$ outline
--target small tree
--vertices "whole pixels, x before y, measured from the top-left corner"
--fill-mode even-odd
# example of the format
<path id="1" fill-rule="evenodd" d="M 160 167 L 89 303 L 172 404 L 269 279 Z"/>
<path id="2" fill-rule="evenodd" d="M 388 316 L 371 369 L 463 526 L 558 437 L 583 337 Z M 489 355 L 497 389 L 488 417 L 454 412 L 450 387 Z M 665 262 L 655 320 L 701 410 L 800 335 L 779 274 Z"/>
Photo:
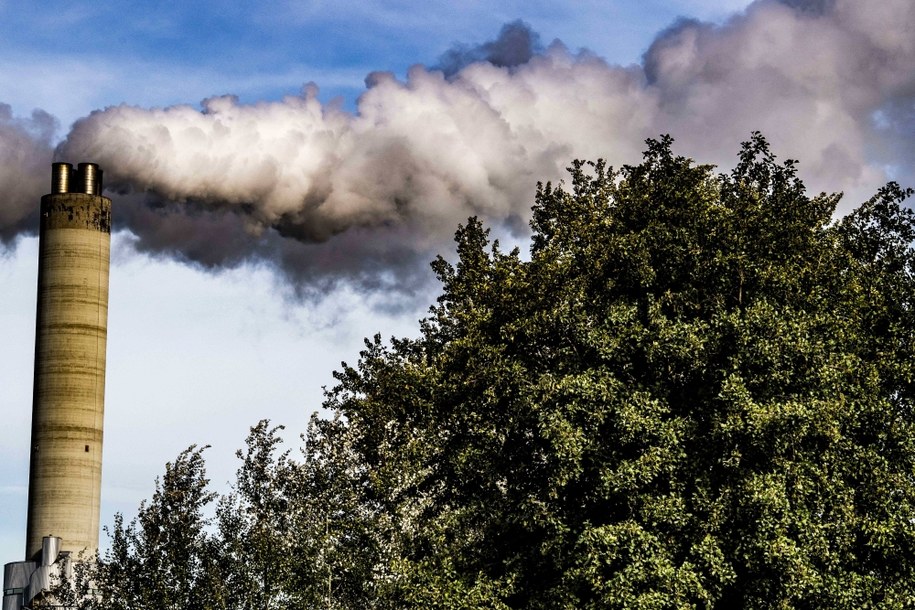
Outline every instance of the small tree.
<path id="1" fill-rule="evenodd" d="M 116 515 L 113 528 L 109 531 L 110 548 L 81 574 L 78 582 L 90 582 L 98 594 L 82 598 L 80 607 L 86 609 L 160 610 L 164 608 L 179 608 L 191 610 L 208 610 L 225 607 L 222 574 L 218 571 L 219 547 L 207 530 L 208 521 L 204 515 L 204 509 L 216 496 L 208 490 L 202 449 L 192 446 L 181 453 L 175 461 L 167 464 L 163 478 L 157 481 L 152 501 L 141 505 L 138 516 L 126 526 L 120 514 Z"/>
<path id="2" fill-rule="evenodd" d="M 246 451 L 237 451 L 237 457 L 243 461 L 237 473 L 235 491 L 220 499 L 217 511 L 217 520 L 223 560 L 222 569 L 228 595 L 227 606 L 231 608 L 286 608 L 288 603 L 283 594 L 288 570 L 298 551 L 289 527 L 289 511 L 286 480 L 290 468 L 286 454 L 276 455 L 276 449 L 281 440 L 277 434 L 282 427 L 269 428 L 269 421 L 263 420 L 250 430 Z"/>

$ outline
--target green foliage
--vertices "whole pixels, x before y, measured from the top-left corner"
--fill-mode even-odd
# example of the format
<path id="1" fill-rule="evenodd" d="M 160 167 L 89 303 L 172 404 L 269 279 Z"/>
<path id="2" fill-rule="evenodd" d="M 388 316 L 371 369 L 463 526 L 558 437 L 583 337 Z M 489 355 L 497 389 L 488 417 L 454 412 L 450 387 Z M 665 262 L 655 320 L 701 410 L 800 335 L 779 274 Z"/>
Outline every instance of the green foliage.
<path id="1" fill-rule="evenodd" d="M 761 136 L 754 133 L 729 175 L 672 154 L 670 137 L 650 142 L 643 163 L 614 171 L 601 163 L 574 163 L 570 188 L 545 184 L 537 190 L 530 261 L 489 246 L 487 232 L 475 219 L 457 231 L 458 263 L 434 262 L 444 291 L 416 341 L 370 342 L 357 367 L 345 369 L 330 402 L 359 432 L 356 443 L 390 512 L 409 517 L 394 578 L 400 604 L 418 607 L 605 608 L 829 608 L 896 607 L 912 597 L 915 501 L 912 422 L 913 291 L 913 214 L 899 205 L 909 193 L 892 184 L 842 222 L 831 222 L 838 196 L 807 197 L 793 161 L 778 163 Z"/>
<path id="2" fill-rule="evenodd" d="M 276 456 L 276 449 L 281 440 L 277 433 L 282 427 L 269 428 L 267 421 L 262 421 L 252 428 L 246 443 L 246 451 L 237 451 L 237 457 L 243 461 L 237 473 L 235 491 L 220 499 L 217 510 L 217 521 L 220 540 L 221 569 L 226 595 L 226 608 L 288 608 L 293 604 L 288 591 L 298 550 L 290 534 L 292 515 L 289 504 L 291 487 L 295 485 L 295 470 L 289 461 L 286 452 Z"/>
<path id="3" fill-rule="evenodd" d="M 191 610 L 207 610 L 222 607 L 221 576 L 217 568 L 217 542 L 206 530 L 208 523 L 203 511 L 216 495 L 208 491 L 202 449 L 192 446 L 181 453 L 175 461 L 167 464 L 163 479 L 157 480 L 153 500 L 140 506 L 138 517 L 125 525 L 122 515 L 116 515 L 114 526 L 109 532 L 110 548 L 91 562 L 77 562 L 72 585 L 64 582 L 58 594 L 66 606 L 88 610 L 156 610 L 166 608 L 185 608 Z"/>
<path id="4" fill-rule="evenodd" d="M 778 162 L 759 133 L 742 146 L 735 169 L 724 175 L 672 153 L 672 139 L 650 140 L 642 163 L 614 170 L 601 162 L 572 164 L 570 185 L 539 185 L 533 215 L 530 259 L 501 250 L 475 218 L 457 230 L 457 263 L 433 262 L 443 291 L 416 339 L 368 340 L 356 366 L 343 366 L 325 404 L 337 417 L 313 420 L 300 462 L 276 452 L 278 437 L 265 421 L 252 429 L 235 492 L 219 503 L 215 541 L 200 528 L 199 503 L 209 501 L 198 476 L 162 483 L 190 490 L 174 507 L 160 491 L 129 528 L 117 522 L 100 582 L 130 581 L 124 600 L 149 594 L 173 604 L 179 591 L 196 590 L 205 607 L 289 607 L 489 609 L 618 608 L 905 608 L 915 596 L 915 299 L 915 215 L 902 205 L 911 192 L 891 183 L 845 219 L 832 220 L 838 195 L 807 196 L 793 161 Z M 179 547 L 217 556 L 223 580 L 213 586 L 210 562 L 181 554 Z M 166 577 L 182 586 L 161 592 L 152 581 Z M 193 475 L 198 451 L 182 455 Z"/>

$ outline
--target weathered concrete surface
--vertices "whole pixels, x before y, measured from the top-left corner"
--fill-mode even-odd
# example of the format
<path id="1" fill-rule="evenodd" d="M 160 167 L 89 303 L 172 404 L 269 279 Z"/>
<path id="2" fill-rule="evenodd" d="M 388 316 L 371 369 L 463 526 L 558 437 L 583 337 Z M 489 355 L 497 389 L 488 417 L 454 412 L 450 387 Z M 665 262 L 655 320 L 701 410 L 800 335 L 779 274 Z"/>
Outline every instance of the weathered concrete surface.
<path id="1" fill-rule="evenodd" d="M 98 546 L 106 354 L 111 200 L 105 197 L 76 193 L 50 194 L 42 197 L 33 411 L 26 558 L 32 561 L 42 551 L 42 537 L 52 535 L 62 538 L 61 550 L 77 554 L 82 551 L 95 552 Z"/>

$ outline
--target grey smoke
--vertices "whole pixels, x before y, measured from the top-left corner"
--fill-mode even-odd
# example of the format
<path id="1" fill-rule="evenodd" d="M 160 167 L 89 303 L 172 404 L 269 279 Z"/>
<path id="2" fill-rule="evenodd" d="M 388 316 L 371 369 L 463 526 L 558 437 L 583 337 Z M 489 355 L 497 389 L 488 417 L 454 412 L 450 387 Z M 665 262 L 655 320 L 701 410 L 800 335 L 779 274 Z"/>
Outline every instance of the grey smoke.
<path id="1" fill-rule="evenodd" d="M 19 234 L 37 228 L 38 212 L 35 196 L 46 192 L 49 181 L 48 170 L 52 157 L 51 141 L 56 128 L 56 120 L 44 111 L 35 110 L 29 119 L 21 119 L 13 116 L 11 106 L 0 103 L 0 183 L 3 187 L 4 200 L 0 205 L 0 246 L 11 243 Z"/>
<path id="2" fill-rule="evenodd" d="M 458 43 L 440 57 L 438 65 L 433 68 L 443 71 L 447 77 L 453 76 L 472 63 L 486 62 L 498 67 L 512 68 L 527 63 L 535 55 L 543 52 L 544 48 L 540 41 L 540 36 L 525 22 L 518 20 L 504 25 L 495 40 L 474 46 Z"/>
<path id="3" fill-rule="evenodd" d="M 784 4 L 801 12 L 805 12 L 814 15 L 824 15 L 834 8 L 835 0 L 779 0 Z"/>
<path id="4" fill-rule="evenodd" d="M 475 47 L 458 46 L 443 55 L 438 70 L 415 65 L 403 81 L 386 72 L 370 73 L 354 114 L 319 102 L 314 87 L 280 101 L 244 104 L 231 97 L 208 98 L 201 105 L 149 109 L 120 105 L 97 111 L 78 121 L 55 153 L 62 159 L 94 159 L 105 168 L 108 187 L 121 194 L 116 223 L 135 235 L 135 249 L 216 269 L 254 262 L 277 266 L 305 293 L 318 293 L 340 281 L 371 290 L 413 291 L 427 277 L 425 261 L 448 249 L 457 224 L 476 214 L 503 231 L 523 233 L 537 180 L 558 180 L 573 158 L 604 158 L 615 165 L 637 161 L 645 138 L 670 132 L 683 150 L 700 161 L 730 167 L 740 142 L 759 129 L 769 138 L 776 153 L 801 159 L 800 171 L 811 190 L 843 190 L 846 209 L 869 196 L 889 178 L 915 185 L 915 3 L 905 0 L 863 3 L 852 0 L 759 0 L 721 25 L 682 19 L 657 36 L 638 66 L 611 65 L 587 51 L 571 51 L 558 40 L 543 48 L 536 33 L 519 21 L 505 26 L 497 39 Z M 20 154 L 12 163 L 17 175 L 0 176 L 3 184 L 22 184 L 0 213 L 0 234 L 8 240 L 29 225 L 36 196 L 45 180 L 49 147 L 45 115 L 19 120 L 0 112 L 0 154 Z"/>
<path id="5" fill-rule="evenodd" d="M 117 221 L 133 233 L 133 250 L 153 256 L 166 256 L 213 271 L 248 264 L 266 263 L 282 271 L 288 278 L 295 293 L 306 298 L 319 297 L 342 282 L 370 292 L 393 288 L 402 293 L 416 289 L 429 279 L 425 269 L 431 253 L 416 251 L 413 237 L 403 228 L 392 227 L 382 230 L 389 240 L 378 240 L 379 229 L 354 227 L 330 240 L 316 241 L 298 233 L 286 234 L 281 226 L 274 230 L 253 232 L 243 212 L 191 201 L 179 203 L 147 194 L 129 193 L 118 198 Z M 374 306 L 393 310 L 397 308 L 397 299 L 375 301 Z"/>

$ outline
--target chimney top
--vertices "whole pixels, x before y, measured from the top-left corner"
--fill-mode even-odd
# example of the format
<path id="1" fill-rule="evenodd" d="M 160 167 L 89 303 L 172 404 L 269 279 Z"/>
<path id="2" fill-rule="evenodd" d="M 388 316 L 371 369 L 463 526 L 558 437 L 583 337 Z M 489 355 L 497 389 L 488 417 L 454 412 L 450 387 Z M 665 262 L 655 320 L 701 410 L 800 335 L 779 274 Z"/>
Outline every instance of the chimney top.
<path id="1" fill-rule="evenodd" d="M 77 169 L 73 170 L 73 165 L 69 163 L 58 162 L 52 164 L 51 194 L 68 193 L 82 193 L 92 195 L 100 195 L 103 189 L 103 172 L 96 163 L 79 163 Z"/>

